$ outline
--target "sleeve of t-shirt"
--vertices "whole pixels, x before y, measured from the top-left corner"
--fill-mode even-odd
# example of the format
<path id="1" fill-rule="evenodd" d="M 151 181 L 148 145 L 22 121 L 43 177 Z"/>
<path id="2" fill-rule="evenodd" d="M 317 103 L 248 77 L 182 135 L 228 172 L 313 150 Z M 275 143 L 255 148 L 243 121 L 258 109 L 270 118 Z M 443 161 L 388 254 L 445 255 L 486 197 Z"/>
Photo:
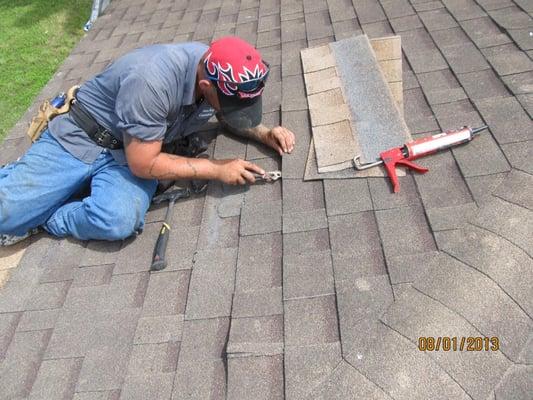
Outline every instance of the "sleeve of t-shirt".
<path id="1" fill-rule="evenodd" d="M 120 131 L 138 139 L 145 141 L 162 140 L 167 129 L 167 123 L 168 107 L 154 88 L 148 83 L 144 77 L 133 74 L 121 81 L 115 104 L 115 111 L 119 120 L 117 126 Z"/>

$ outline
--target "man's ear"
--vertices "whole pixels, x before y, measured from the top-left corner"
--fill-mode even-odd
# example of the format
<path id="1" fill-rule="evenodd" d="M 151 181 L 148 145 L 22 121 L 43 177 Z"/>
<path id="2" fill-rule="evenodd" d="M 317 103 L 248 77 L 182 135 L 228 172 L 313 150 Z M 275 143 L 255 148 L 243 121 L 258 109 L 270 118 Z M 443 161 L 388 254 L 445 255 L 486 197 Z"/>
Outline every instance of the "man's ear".
<path id="1" fill-rule="evenodd" d="M 199 86 L 203 93 L 204 93 L 212 88 L 213 84 L 210 80 L 206 79 L 200 79 L 198 83 Z"/>

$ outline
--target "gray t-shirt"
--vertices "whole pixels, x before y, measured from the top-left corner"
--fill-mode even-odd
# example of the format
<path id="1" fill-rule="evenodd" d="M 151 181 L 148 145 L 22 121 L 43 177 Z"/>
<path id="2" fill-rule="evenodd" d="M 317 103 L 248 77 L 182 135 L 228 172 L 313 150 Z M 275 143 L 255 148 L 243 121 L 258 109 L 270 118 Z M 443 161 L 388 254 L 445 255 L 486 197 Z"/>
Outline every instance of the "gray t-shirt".
<path id="1" fill-rule="evenodd" d="M 207 49 L 206 45 L 193 42 L 180 44 L 155 45 L 136 50 L 123 56 L 110 65 L 101 73 L 83 84 L 77 93 L 77 98 L 99 124 L 110 130 L 115 137 L 122 140 L 124 133 L 145 141 L 162 140 L 166 143 L 178 137 L 183 137 L 196 131 L 214 115 L 214 109 L 205 101 L 199 104 L 195 104 L 194 93 L 197 69 L 200 59 Z M 67 113 L 53 119 L 49 125 L 50 132 L 73 156 L 87 163 L 92 163 L 104 149 L 92 141 L 74 122 Z M 126 161 L 124 150 L 111 150 L 116 161 L 125 165 Z"/>

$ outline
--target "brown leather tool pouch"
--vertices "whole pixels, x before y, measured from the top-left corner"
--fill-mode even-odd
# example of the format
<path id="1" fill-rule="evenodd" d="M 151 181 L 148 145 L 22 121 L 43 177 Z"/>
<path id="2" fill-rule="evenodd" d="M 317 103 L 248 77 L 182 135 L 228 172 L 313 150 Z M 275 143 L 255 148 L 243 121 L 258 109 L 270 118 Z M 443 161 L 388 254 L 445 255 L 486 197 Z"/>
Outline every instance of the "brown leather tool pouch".
<path id="1" fill-rule="evenodd" d="M 28 129 L 27 134 L 29 136 L 32 143 L 38 140 L 43 131 L 47 128 L 48 122 L 58 115 L 66 113 L 70 110 L 71 103 L 75 99 L 75 95 L 80 86 L 72 86 L 66 94 L 65 104 L 59 108 L 52 106 L 49 99 L 44 101 L 39 108 L 38 114 L 32 120 Z"/>

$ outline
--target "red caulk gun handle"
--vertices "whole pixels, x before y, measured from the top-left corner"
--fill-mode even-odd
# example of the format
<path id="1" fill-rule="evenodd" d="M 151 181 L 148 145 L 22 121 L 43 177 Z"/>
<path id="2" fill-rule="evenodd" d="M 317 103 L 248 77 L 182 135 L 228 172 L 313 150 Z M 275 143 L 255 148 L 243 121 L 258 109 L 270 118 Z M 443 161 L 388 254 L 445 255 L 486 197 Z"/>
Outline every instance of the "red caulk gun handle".
<path id="1" fill-rule="evenodd" d="M 406 158 L 401 148 L 393 148 L 380 154 L 380 157 L 383 161 L 386 170 L 388 175 L 391 180 L 393 187 L 393 192 L 398 194 L 400 187 L 398 179 L 396 172 L 396 165 L 400 164 L 412 169 L 420 173 L 428 172 L 428 169 L 420 166 L 412 162 Z"/>

